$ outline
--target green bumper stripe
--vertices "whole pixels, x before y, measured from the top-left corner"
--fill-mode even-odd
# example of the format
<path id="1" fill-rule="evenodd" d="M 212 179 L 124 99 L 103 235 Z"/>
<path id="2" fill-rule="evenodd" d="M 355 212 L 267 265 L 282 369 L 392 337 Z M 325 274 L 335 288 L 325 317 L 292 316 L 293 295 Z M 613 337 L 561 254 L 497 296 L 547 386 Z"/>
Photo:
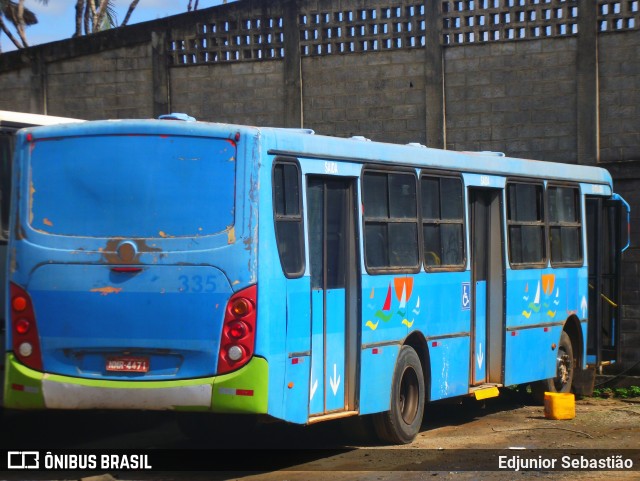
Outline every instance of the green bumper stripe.
<path id="1" fill-rule="evenodd" d="M 212 411 L 222 413 L 247 413 L 266 414 L 268 407 L 268 364 L 265 359 L 254 357 L 249 364 L 235 372 L 217 377 L 214 381 L 212 401 Z"/>
<path id="2" fill-rule="evenodd" d="M 43 374 L 39 372 L 29 369 L 17 361 L 14 355 L 9 353 L 5 357 L 4 406 L 9 408 L 26 409 L 45 409 L 44 399 L 42 391 L 42 384 Z"/>
<path id="3" fill-rule="evenodd" d="M 49 383 L 61 383 L 92 388 L 137 389 L 157 389 L 175 388 L 208 384 L 213 386 L 213 395 L 210 408 L 213 412 L 258 413 L 266 413 L 268 398 L 268 364 L 265 359 L 254 357 L 247 365 L 235 372 L 221 376 L 184 380 L 160 381 L 120 381 L 88 379 L 41 373 L 28 368 L 17 361 L 14 355 L 9 353 L 6 357 L 6 367 L 4 393 L 4 405 L 9 408 L 24 409 L 42 409 L 46 407 L 42 384 L 44 379 Z M 204 410 L 199 407 L 194 407 L 193 410 Z M 186 407 L 180 407 L 181 410 L 190 410 Z"/>

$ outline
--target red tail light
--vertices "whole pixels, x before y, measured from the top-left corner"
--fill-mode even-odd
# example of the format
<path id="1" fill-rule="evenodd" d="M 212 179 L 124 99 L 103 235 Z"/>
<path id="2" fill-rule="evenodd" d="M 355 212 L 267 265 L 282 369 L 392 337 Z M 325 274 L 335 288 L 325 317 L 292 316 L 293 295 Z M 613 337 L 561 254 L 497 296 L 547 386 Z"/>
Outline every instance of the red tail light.
<path id="1" fill-rule="evenodd" d="M 12 340 L 13 351 L 19 361 L 28 367 L 37 370 L 42 371 L 42 360 L 38 333 L 33 306 L 30 298 L 27 292 L 23 289 L 11 282 L 10 287 L 11 304 Z"/>
<path id="2" fill-rule="evenodd" d="M 254 285 L 236 293 L 230 299 L 226 307 L 218 360 L 218 375 L 233 371 L 243 366 L 250 360 L 254 353 L 257 310 L 257 286 Z"/>

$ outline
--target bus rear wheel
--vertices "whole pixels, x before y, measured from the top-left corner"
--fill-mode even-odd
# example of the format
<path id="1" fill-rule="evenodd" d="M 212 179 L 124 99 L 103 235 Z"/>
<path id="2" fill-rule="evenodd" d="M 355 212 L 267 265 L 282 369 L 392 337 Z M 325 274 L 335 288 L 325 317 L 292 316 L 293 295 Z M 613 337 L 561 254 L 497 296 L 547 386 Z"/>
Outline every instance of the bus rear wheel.
<path id="1" fill-rule="evenodd" d="M 570 336 L 564 330 L 561 335 L 556 358 L 556 377 L 537 382 L 532 385 L 532 393 L 536 402 L 541 404 L 544 403 L 544 392 L 563 393 L 567 393 L 571 391 L 575 367 L 576 365 L 576 359 L 574 359 L 573 348 Z"/>
<path id="2" fill-rule="evenodd" d="M 390 410 L 373 416 L 374 427 L 379 440 L 395 444 L 406 444 L 412 442 L 421 427 L 424 410 L 425 398 L 425 387 L 423 371 L 419 357 L 413 348 L 409 346 L 403 346 L 400 351 L 394 371 L 391 389 L 391 403 Z"/>

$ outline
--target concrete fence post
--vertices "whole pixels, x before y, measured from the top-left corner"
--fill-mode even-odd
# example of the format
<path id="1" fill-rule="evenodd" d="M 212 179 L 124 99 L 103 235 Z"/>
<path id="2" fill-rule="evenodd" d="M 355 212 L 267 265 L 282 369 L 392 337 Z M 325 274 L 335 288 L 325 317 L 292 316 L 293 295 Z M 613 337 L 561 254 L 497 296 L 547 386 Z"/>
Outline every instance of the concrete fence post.
<path id="1" fill-rule="evenodd" d="M 284 127 L 297 128 L 302 128 L 304 123 L 303 114 L 302 85 L 302 76 L 300 42 L 300 35 L 298 26 L 299 6 L 297 0 L 286 0 L 283 4 L 284 62 Z"/>
<path id="2" fill-rule="evenodd" d="M 597 29 L 598 15 L 598 4 L 592 0 L 579 0 L 578 30 L 577 39 L 577 70 L 576 75 L 577 89 L 577 164 L 596 165 L 599 160 L 599 115 L 598 52 L 598 33 Z"/>
<path id="3" fill-rule="evenodd" d="M 425 0 L 426 37 L 425 42 L 425 68 L 426 84 L 425 88 L 426 116 L 426 145 L 434 148 L 446 148 L 446 124 L 444 78 L 444 49 L 442 43 L 443 28 L 442 19 L 442 1 Z"/>

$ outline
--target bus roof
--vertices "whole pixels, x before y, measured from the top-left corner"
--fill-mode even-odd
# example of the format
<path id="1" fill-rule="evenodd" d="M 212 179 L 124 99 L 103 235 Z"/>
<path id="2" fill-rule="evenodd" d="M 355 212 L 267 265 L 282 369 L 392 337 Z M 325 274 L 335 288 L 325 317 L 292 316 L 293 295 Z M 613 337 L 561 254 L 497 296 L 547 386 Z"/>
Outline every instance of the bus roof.
<path id="1" fill-rule="evenodd" d="M 269 154 L 301 158 L 358 162 L 356 163 L 415 167 L 426 167 L 434 169 L 511 177 L 540 178 L 549 180 L 579 182 L 612 185 L 612 178 L 608 171 L 600 167 L 507 157 L 494 152 L 461 152 L 431 148 L 414 143 L 406 145 L 369 141 L 363 137 L 344 138 L 315 135 L 312 130 L 245 126 L 229 124 L 201 122 L 187 122 L 176 120 L 114 120 L 85 122 L 75 125 L 43 127 L 37 129 L 36 137 L 53 137 L 71 135 L 91 135 L 129 133 L 133 130 L 139 134 L 150 134 L 159 133 L 173 135 L 218 136 L 232 139 L 237 133 L 243 136 L 263 136 L 267 142 L 265 148 Z"/>
<path id="2" fill-rule="evenodd" d="M 62 123 L 83 122 L 80 119 L 61 117 L 37 114 L 0 110 L 0 127 L 8 127 L 17 129 L 29 126 L 38 126 L 58 124 Z"/>

